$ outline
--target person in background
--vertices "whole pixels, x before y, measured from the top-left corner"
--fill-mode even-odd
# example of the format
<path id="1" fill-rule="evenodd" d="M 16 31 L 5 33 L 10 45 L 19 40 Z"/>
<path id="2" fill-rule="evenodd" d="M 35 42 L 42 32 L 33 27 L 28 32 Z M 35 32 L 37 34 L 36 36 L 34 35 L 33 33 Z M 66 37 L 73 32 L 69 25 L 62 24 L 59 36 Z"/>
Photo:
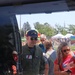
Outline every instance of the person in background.
<path id="1" fill-rule="evenodd" d="M 56 52 L 57 51 L 53 50 L 52 43 L 50 40 L 46 40 L 44 44 L 45 44 L 46 52 L 45 56 L 47 57 L 48 62 L 49 66 L 49 70 L 48 75 L 54 75 L 54 62 L 56 58 Z"/>
<path id="2" fill-rule="evenodd" d="M 54 71 L 55 75 L 75 75 L 75 52 L 73 52 L 70 48 L 70 47 L 67 42 L 61 42 L 59 46 L 58 45 L 57 54 L 57 58 L 54 63 Z"/>
<path id="3" fill-rule="evenodd" d="M 21 57 L 21 63 L 23 70 L 23 74 L 28 75 L 38 75 L 40 70 L 42 69 L 41 66 L 43 65 L 45 68 L 45 62 L 43 56 L 43 54 L 41 48 L 37 45 L 36 44 L 38 35 L 37 31 L 33 30 L 29 30 L 26 35 L 26 46 L 25 44 L 22 48 L 23 51 Z M 46 73 L 45 75 L 47 75 Z"/>
<path id="4" fill-rule="evenodd" d="M 41 43 L 39 45 L 42 50 L 43 53 L 47 52 L 46 51 L 44 44 L 45 40 L 47 39 L 45 34 L 41 34 L 40 37 L 40 39 Z"/>
<path id="5" fill-rule="evenodd" d="M 40 72 L 41 75 L 46 74 L 44 75 L 48 75 L 49 70 L 49 66 L 47 58 L 44 56 L 45 53 L 43 53 L 43 56 L 45 61 L 45 69 Z M 41 35 L 38 31 L 38 36 L 37 45 L 42 44 L 40 38 Z M 44 45 L 40 45 L 42 49 L 45 49 Z"/>
<path id="6" fill-rule="evenodd" d="M 16 64 L 18 61 L 18 54 L 16 50 L 13 50 L 12 54 L 15 65 L 14 63 L 11 68 L 12 68 L 13 74 L 14 75 L 18 74 L 17 73 L 17 68 Z"/>
<path id="7" fill-rule="evenodd" d="M 41 35 L 38 31 L 38 39 L 36 44 L 38 45 L 42 42 L 40 40 L 40 35 Z"/>

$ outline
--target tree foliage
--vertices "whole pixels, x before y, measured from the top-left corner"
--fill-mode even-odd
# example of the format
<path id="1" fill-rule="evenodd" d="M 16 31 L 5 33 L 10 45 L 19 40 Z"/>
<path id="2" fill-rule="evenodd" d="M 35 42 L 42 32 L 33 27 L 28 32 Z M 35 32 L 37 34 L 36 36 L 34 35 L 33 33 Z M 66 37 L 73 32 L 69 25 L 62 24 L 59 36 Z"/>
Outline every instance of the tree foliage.
<path id="1" fill-rule="evenodd" d="M 25 34 L 26 32 L 27 31 L 31 29 L 31 28 L 29 23 L 27 22 L 23 24 L 23 30 Z"/>
<path id="2" fill-rule="evenodd" d="M 55 28 L 51 27 L 51 25 L 47 23 L 41 24 L 38 22 L 34 23 L 35 30 L 36 29 L 41 33 L 46 35 L 50 37 L 54 34 L 54 29 Z"/>
<path id="3" fill-rule="evenodd" d="M 68 32 L 73 33 L 71 34 L 75 34 L 75 25 L 69 25 Z"/>
<path id="4" fill-rule="evenodd" d="M 22 29 L 20 30 L 21 36 L 21 37 L 25 37 L 23 36 L 27 33 L 25 32 L 31 29 L 31 28 L 29 23 L 27 21 L 25 24 L 24 22 Z"/>
<path id="5" fill-rule="evenodd" d="M 56 24 L 55 26 L 57 34 L 58 33 L 60 33 L 64 35 L 67 34 L 67 28 L 64 26 L 62 26 L 58 24 L 59 25 Z"/>
<path id="6" fill-rule="evenodd" d="M 24 34 L 23 27 L 20 31 L 21 37 L 24 37 Z"/>
<path id="7" fill-rule="evenodd" d="M 50 38 L 51 36 L 55 35 L 60 32 L 61 34 L 66 35 L 68 33 L 70 33 L 75 34 L 75 25 L 68 25 L 68 27 L 65 27 L 65 25 L 62 26 L 58 24 L 55 25 L 55 27 L 51 26 L 50 24 L 46 22 L 47 23 L 42 24 L 38 22 L 37 22 L 35 23 L 34 24 L 34 28 L 38 30 L 41 34 L 45 34 L 46 36 Z M 21 36 L 25 36 L 23 35 L 27 32 L 26 31 L 31 29 L 30 24 L 27 22 L 23 24 L 23 28 L 19 31 L 21 31 Z"/>

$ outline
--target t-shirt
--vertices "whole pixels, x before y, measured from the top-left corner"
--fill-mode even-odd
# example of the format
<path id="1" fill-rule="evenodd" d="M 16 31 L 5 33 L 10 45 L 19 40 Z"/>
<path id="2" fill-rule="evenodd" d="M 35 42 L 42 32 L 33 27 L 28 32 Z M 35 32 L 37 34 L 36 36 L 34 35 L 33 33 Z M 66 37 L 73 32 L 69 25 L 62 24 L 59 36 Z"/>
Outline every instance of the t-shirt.
<path id="1" fill-rule="evenodd" d="M 68 56 L 63 58 L 63 63 L 62 61 L 61 65 L 59 65 L 60 70 L 63 71 L 65 71 L 63 70 L 67 67 L 70 67 L 69 65 L 72 63 L 74 63 L 75 65 L 75 57 L 73 57 L 73 56 L 69 54 Z M 69 69 L 73 72 L 72 73 L 71 75 L 75 75 L 75 67 L 72 67 Z M 54 64 L 58 64 L 57 58 L 54 63 Z"/>
<path id="2" fill-rule="evenodd" d="M 49 67 L 49 74 L 47 75 L 54 75 L 54 62 L 56 58 L 56 51 L 54 50 L 50 50 L 52 51 L 48 51 L 47 50 L 46 55 L 48 61 Z"/>
<path id="3" fill-rule="evenodd" d="M 45 53 L 46 51 L 46 50 L 43 44 L 41 43 L 40 42 L 39 47 L 43 50 L 41 51 Z"/>

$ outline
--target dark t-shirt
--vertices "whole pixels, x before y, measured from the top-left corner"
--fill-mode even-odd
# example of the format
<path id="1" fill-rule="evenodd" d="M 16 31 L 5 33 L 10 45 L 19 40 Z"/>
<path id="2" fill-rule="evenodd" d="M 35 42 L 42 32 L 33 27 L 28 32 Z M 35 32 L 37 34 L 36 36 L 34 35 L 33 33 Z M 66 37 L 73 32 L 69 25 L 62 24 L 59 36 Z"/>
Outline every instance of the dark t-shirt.
<path id="1" fill-rule="evenodd" d="M 42 52 L 44 52 L 45 54 L 46 50 L 43 44 L 42 43 L 40 44 L 39 45 L 42 50 Z"/>

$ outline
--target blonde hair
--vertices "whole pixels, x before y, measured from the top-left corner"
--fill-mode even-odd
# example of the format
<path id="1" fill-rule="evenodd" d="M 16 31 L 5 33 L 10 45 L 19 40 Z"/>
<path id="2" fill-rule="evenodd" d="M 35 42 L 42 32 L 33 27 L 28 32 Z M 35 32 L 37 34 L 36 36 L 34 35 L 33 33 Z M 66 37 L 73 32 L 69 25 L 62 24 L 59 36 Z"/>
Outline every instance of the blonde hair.
<path id="1" fill-rule="evenodd" d="M 41 38 L 45 38 L 46 40 L 46 35 L 45 34 L 41 34 L 40 37 Z"/>
<path id="2" fill-rule="evenodd" d="M 62 59 L 63 55 L 62 52 L 62 48 L 65 46 L 69 46 L 67 42 L 61 42 L 57 49 L 57 54 L 58 64 L 60 65 L 62 63 Z"/>

